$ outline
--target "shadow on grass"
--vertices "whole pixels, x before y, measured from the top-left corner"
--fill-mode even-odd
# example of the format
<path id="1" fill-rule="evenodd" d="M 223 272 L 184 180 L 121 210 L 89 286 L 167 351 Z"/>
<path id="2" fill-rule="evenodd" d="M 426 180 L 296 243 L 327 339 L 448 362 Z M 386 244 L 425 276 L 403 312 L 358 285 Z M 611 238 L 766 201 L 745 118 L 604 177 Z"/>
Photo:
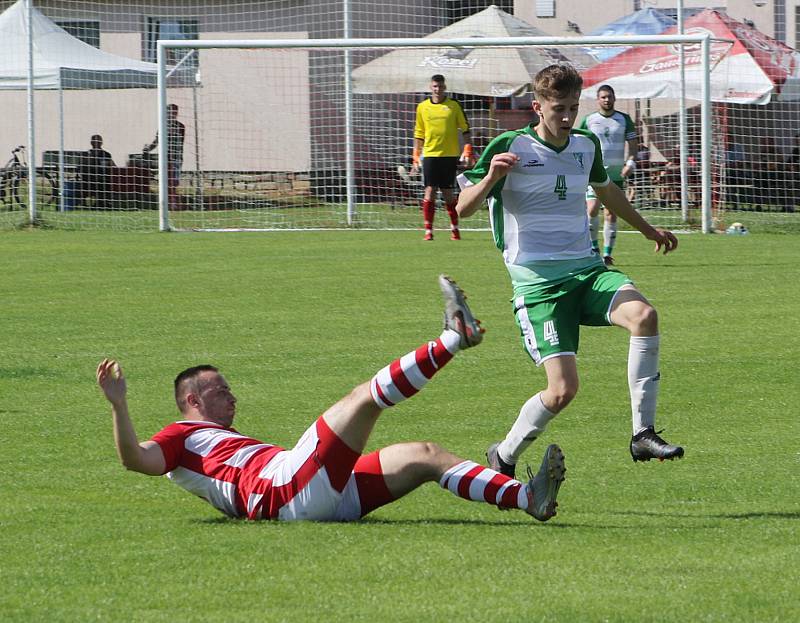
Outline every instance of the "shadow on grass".
<path id="1" fill-rule="evenodd" d="M 566 522 L 550 522 L 544 523 L 523 518 L 517 521 L 500 520 L 494 521 L 479 519 L 459 519 L 437 518 L 427 519 L 423 518 L 415 519 L 380 519 L 368 517 L 357 521 L 344 521 L 340 522 L 332 521 L 311 522 L 307 521 L 301 523 L 313 523 L 338 525 L 385 526 L 422 526 L 431 525 L 454 526 L 481 526 L 504 527 L 546 526 L 552 528 L 575 528 L 598 527 L 586 524 L 578 524 Z M 301 522 L 282 522 L 275 520 L 270 521 L 266 520 L 253 521 L 224 517 L 195 519 L 191 523 L 211 525 L 249 525 L 256 526 L 266 524 L 276 525 Z"/>
<path id="2" fill-rule="evenodd" d="M 733 513 L 700 514 L 678 513 L 672 513 L 649 511 L 615 511 L 608 514 L 628 516 L 641 516 L 666 517 L 688 519 L 789 519 L 800 520 L 800 511 L 790 511 L 786 512 L 776 511 Z"/>

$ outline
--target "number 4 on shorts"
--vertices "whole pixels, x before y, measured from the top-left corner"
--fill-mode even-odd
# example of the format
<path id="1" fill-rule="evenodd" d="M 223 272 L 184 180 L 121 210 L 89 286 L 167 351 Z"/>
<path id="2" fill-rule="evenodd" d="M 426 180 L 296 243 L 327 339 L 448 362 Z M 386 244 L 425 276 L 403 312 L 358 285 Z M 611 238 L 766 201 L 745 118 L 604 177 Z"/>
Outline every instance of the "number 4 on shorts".
<path id="1" fill-rule="evenodd" d="M 549 342 L 551 346 L 555 346 L 559 344 L 559 339 L 558 334 L 556 330 L 555 325 L 553 320 L 546 320 L 543 325 L 543 335 L 545 340 Z"/>

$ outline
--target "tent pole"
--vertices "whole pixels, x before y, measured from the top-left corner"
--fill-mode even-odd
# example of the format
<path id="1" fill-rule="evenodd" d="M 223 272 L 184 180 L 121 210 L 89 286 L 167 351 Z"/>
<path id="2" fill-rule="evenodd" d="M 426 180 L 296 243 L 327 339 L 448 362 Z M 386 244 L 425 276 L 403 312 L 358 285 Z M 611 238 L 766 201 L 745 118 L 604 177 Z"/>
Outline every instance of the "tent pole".
<path id="1" fill-rule="evenodd" d="M 28 130 L 28 192 L 29 224 L 34 225 L 37 219 L 36 200 L 36 170 L 34 90 L 33 25 L 33 0 L 26 0 L 28 35 L 28 75 L 27 86 Z"/>
<path id="2" fill-rule="evenodd" d="M 680 44 L 679 52 L 680 91 L 679 100 L 679 128 L 681 192 L 680 197 L 682 222 L 686 223 L 689 217 L 688 202 L 688 170 L 687 147 L 688 143 L 687 136 L 686 92 L 685 59 L 684 46 Z M 683 16 L 683 0 L 677 0 L 678 35 L 684 35 Z"/>
<path id="3" fill-rule="evenodd" d="M 59 171 L 58 208 L 59 213 L 64 211 L 64 191 L 65 169 L 64 134 L 64 109 L 63 86 L 61 73 L 62 69 L 59 69 L 59 160 L 58 165 Z"/>

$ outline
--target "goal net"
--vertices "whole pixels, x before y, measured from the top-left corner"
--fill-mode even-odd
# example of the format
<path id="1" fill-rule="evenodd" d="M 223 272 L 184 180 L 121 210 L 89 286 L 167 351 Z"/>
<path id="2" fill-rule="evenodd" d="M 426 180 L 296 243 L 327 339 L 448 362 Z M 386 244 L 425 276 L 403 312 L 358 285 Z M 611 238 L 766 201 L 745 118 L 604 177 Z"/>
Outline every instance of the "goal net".
<path id="1" fill-rule="evenodd" d="M 179 44 L 184 54 L 197 59 L 201 77 L 195 85 L 166 87 L 163 102 L 175 107 L 185 131 L 179 185 L 163 191 L 161 228 L 184 230 L 347 228 L 419 229 L 423 180 L 410 169 L 416 104 L 424 98 L 432 74 L 445 74 L 450 95 L 461 102 L 471 127 L 472 143 L 478 155 L 501 132 L 524 127 L 534 121 L 529 81 L 538 69 L 553 62 L 569 62 L 586 71 L 592 60 L 579 44 L 530 39 L 511 46 L 488 38 L 476 41 L 437 41 L 435 46 L 424 40 L 384 42 L 365 40 L 353 42 L 286 40 L 219 41 L 164 43 L 166 51 Z M 699 134 L 694 149 L 691 201 L 682 205 L 679 153 L 675 152 L 679 99 L 665 99 L 643 105 L 620 94 L 619 109 L 628 113 L 644 145 L 652 145 L 657 154 L 638 149 L 629 157 L 641 160 L 638 174 L 629 185 L 630 196 L 654 223 L 671 226 L 702 225 L 701 158 Z M 586 89 L 580 112 L 585 115 L 598 107 L 590 87 Z M 488 228 L 487 214 L 483 213 L 465 222 L 466 228 Z M 703 115 L 693 116 L 690 131 L 700 133 Z M 700 85 L 692 93 L 700 98 Z"/>
<path id="2" fill-rule="evenodd" d="M 182 230 L 353 228 L 420 229 L 422 180 L 410 172 L 415 106 L 426 97 L 431 74 L 444 74 L 449 95 L 463 104 L 477 155 L 497 134 L 532 123 L 530 77 L 550 62 L 573 62 L 587 80 L 578 120 L 597 109 L 596 88 L 603 83 L 615 85 L 617 110 L 628 113 L 638 133 L 637 166 L 625 183 L 631 201 L 652 223 L 678 228 L 722 229 L 737 221 L 754 230 L 797 230 L 800 110 L 796 77 L 766 85 L 757 67 L 727 61 L 734 46 L 723 38 L 712 43 L 708 68 L 712 103 L 704 110 L 700 99 L 705 76 L 697 38 L 678 44 L 674 37 L 645 43 L 637 39 L 549 39 L 510 46 L 487 43 L 494 31 L 461 44 L 431 40 L 442 30 L 477 17 L 483 26 L 496 18 L 519 29 L 510 1 L 489 8 L 485 2 L 407 3 L 401 15 L 390 11 L 377 21 L 373 4 L 350 2 L 349 32 L 343 3 L 194 2 L 121 4 L 65 1 L 35 3 L 40 14 L 68 34 L 95 49 L 154 66 L 159 40 L 179 40 L 165 49 L 165 104 L 175 104 L 183 133 L 179 164 L 158 174 L 158 147 L 144 153 L 142 146 L 152 144 L 160 121 L 156 80 L 146 84 L 89 71 L 35 91 L 36 146 L 28 151 L 38 170 L 36 220 L 52 227 L 154 231 L 159 228 Z M 28 223 L 27 180 L 6 167 L 0 173 L 0 228 Z M 0 90 L 0 134 L 7 138 L 7 151 L 27 143 L 25 90 Z M 86 182 L 80 168 L 94 134 L 101 135 L 115 165 L 104 181 Z M 355 46 L 340 39 L 347 37 L 405 37 L 429 35 L 428 43 Z M 796 53 L 779 45 L 771 56 L 790 78 Z M 675 58 L 684 50 L 686 98 L 681 106 Z M 463 222 L 467 228 L 488 229 L 485 211 Z M 731 30 L 738 37 L 768 48 L 777 42 Z M 205 46 L 219 40 L 248 42 L 235 47 Z M 164 178 L 163 212 L 159 212 L 159 178 Z M 21 3 L 0 2 L 2 15 Z M 434 224 L 444 226 L 448 218 L 440 211 Z M 703 194 L 703 171 L 707 171 L 707 193 Z M 316 42 L 337 39 L 323 48 Z M 267 48 L 253 42 L 273 42 Z"/>

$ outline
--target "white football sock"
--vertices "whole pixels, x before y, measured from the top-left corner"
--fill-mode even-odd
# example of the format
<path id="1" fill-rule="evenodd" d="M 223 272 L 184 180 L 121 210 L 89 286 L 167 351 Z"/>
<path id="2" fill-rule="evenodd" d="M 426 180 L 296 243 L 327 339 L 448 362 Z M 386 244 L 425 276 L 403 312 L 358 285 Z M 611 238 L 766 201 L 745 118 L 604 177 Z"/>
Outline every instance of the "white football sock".
<path id="1" fill-rule="evenodd" d="M 593 249 L 598 249 L 599 214 L 595 216 L 589 218 L 589 222 L 590 238 L 592 245 Z"/>
<path id="2" fill-rule="evenodd" d="M 537 393 L 522 406 L 518 417 L 506 437 L 498 446 L 498 454 L 503 461 L 509 464 L 516 464 L 521 454 L 544 431 L 549 421 L 554 418 L 556 414 L 551 412 L 545 407 L 541 398 L 541 393 Z"/>
<path id="3" fill-rule="evenodd" d="M 615 244 L 618 226 L 616 221 L 605 221 L 603 233 L 604 241 L 604 255 L 611 255 Z"/>
<path id="4" fill-rule="evenodd" d="M 659 351 L 660 335 L 645 337 L 631 336 L 630 341 L 628 363 L 628 379 L 631 399 L 633 435 L 650 426 L 654 426 L 660 375 L 659 368 Z"/>

